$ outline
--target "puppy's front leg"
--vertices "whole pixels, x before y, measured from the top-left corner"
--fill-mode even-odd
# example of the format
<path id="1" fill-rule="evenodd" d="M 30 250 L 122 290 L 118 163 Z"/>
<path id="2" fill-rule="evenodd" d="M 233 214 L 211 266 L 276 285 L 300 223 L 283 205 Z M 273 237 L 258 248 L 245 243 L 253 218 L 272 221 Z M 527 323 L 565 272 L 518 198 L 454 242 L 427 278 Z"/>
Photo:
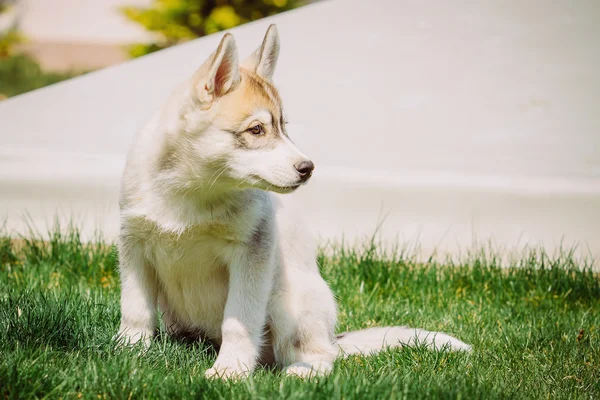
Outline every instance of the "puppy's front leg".
<path id="1" fill-rule="evenodd" d="M 143 258 L 141 249 L 137 245 L 128 243 L 121 238 L 119 245 L 120 274 L 121 284 L 121 325 L 116 339 L 132 344 L 142 340 L 146 348 L 149 344 L 156 327 L 156 315 L 157 287 L 155 275 Z"/>
<path id="2" fill-rule="evenodd" d="M 243 248 L 229 260 L 229 273 L 230 277 L 228 294 L 222 327 L 222 344 L 217 358 L 212 368 L 206 371 L 205 376 L 209 378 L 219 378 L 226 379 L 244 377 L 250 374 L 255 366 L 261 344 L 267 305 L 273 280 L 273 264 L 271 250 Z"/>

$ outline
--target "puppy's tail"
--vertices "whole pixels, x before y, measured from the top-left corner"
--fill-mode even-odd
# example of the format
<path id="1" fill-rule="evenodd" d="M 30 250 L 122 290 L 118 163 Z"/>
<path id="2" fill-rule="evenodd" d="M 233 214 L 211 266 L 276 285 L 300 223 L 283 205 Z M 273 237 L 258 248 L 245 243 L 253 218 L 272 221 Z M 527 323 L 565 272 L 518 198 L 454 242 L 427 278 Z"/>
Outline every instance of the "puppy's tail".
<path id="1" fill-rule="evenodd" d="M 447 349 L 451 351 L 471 351 L 471 346 L 447 334 L 440 332 L 433 332 L 407 327 L 397 326 L 395 327 L 379 327 L 356 331 L 348 332 L 337 335 L 337 343 L 340 349 L 340 356 L 344 357 L 354 354 L 373 354 L 391 347 L 397 347 L 422 345 L 435 350 Z"/>

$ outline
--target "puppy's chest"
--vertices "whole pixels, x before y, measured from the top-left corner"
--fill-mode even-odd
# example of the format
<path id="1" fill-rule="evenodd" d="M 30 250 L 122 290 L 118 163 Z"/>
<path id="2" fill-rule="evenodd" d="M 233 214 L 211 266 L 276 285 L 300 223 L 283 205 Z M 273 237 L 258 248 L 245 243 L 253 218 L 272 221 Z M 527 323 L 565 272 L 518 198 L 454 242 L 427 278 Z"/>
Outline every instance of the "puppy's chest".
<path id="1" fill-rule="evenodd" d="M 159 289 L 163 303 L 182 325 L 201 329 L 207 336 L 214 339 L 220 337 L 220 328 L 229 286 L 229 274 L 227 262 L 227 252 L 234 251 L 239 244 L 229 236 L 215 235 L 215 230 L 198 229 L 178 236 L 162 235 L 148 240 L 146 251 L 147 257 L 155 270 L 160 284 Z M 232 233 L 222 226 L 218 232 Z"/>
<path id="2" fill-rule="evenodd" d="M 147 243 L 146 254 L 149 260 L 157 270 L 177 274 L 189 272 L 196 274 L 204 272 L 209 273 L 215 268 L 223 266 L 228 253 L 235 250 L 240 244 L 243 238 L 232 229 L 225 225 L 214 225 L 196 228 L 180 235 L 168 234 L 153 235 Z"/>

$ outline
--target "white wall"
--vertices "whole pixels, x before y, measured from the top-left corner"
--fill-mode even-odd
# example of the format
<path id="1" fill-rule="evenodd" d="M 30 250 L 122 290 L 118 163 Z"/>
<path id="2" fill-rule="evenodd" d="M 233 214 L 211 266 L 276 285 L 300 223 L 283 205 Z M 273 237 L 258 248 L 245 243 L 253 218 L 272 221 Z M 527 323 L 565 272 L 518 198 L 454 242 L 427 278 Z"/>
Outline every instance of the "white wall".
<path id="1" fill-rule="evenodd" d="M 330 0 L 232 30 L 243 54 L 252 52 L 270 22 L 278 23 L 283 47 L 275 78 L 287 108 L 295 141 L 317 164 L 313 182 L 290 198 L 303 201 L 307 220 L 323 238 L 357 238 L 373 232 L 381 215 L 387 215 L 382 233 L 387 240 L 417 242 L 423 253 L 464 251 L 476 241 L 492 239 L 499 246 L 543 245 L 552 252 L 561 244 L 578 243 L 585 253 L 600 256 L 600 80 L 598 74 L 600 63 L 600 3 L 594 0 L 548 2 L 543 0 L 454 1 Z M 26 208 L 37 224 L 50 217 L 58 206 L 66 214 L 77 212 L 88 228 L 97 221 L 111 238 L 117 232 L 116 194 L 125 154 L 134 134 L 179 80 L 190 74 L 216 46 L 222 35 L 218 34 L 0 103 L 0 208 L 7 216 L 10 229 L 23 230 L 20 214 Z"/>

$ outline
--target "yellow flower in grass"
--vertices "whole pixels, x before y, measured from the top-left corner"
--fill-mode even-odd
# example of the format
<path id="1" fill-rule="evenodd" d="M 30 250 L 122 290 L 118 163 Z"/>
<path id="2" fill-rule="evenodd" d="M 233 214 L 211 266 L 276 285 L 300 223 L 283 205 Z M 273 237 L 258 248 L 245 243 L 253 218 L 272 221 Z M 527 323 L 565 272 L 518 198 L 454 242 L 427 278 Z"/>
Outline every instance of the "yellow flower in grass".
<path id="1" fill-rule="evenodd" d="M 105 288 L 109 288 L 113 286 L 113 277 L 109 275 L 105 275 L 101 277 L 100 282 L 102 287 Z"/>

